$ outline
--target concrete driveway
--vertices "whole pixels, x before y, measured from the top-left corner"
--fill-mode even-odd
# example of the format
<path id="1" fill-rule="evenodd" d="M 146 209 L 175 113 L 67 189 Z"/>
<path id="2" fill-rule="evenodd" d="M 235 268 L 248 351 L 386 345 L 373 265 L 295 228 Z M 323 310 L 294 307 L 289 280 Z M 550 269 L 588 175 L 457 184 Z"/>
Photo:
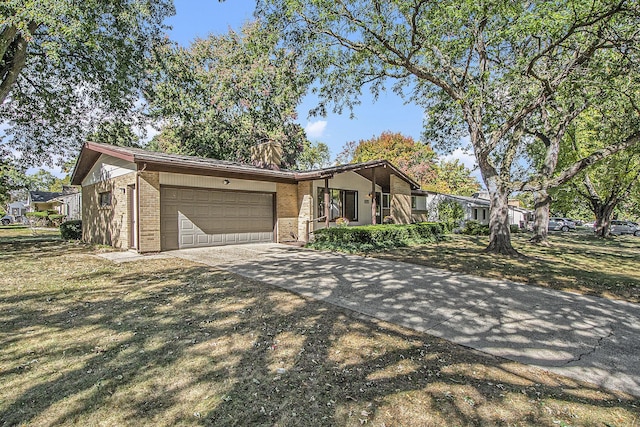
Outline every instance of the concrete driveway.
<path id="1" fill-rule="evenodd" d="M 311 298 L 321 300 L 373 317 L 434 335 L 484 352 L 541 368 L 576 379 L 590 381 L 603 387 L 640 396 L 640 305 L 573 294 L 505 281 L 486 279 L 415 265 L 349 255 L 321 252 L 275 244 L 248 245 L 191 249 L 167 252 L 174 256 L 225 269 L 246 277 L 281 287 Z"/>

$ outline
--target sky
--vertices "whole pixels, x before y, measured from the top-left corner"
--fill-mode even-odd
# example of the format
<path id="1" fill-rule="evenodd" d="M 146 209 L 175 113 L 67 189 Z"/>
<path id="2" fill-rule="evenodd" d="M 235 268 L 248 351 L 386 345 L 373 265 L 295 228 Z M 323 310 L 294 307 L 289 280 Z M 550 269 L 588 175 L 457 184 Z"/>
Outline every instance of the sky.
<path id="1" fill-rule="evenodd" d="M 362 104 L 354 108 L 355 119 L 351 119 L 348 111 L 341 115 L 329 114 L 325 117 L 308 117 L 308 111 L 316 106 L 317 99 L 311 95 L 305 97 L 298 109 L 298 120 L 310 140 L 323 142 L 329 146 L 332 160 L 340 151 L 346 142 L 373 138 L 385 131 L 399 132 L 418 141 L 422 132 L 423 110 L 413 105 L 406 105 L 400 97 L 390 91 L 374 101 L 368 93 L 363 95 Z M 229 0 L 221 2 L 217 0 L 174 0 L 176 14 L 165 22 L 173 28 L 169 33 L 170 38 L 186 47 L 196 38 L 203 38 L 210 34 L 224 34 L 230 29 L 239 30 L 243 23 L 252 19 L 256 0 Z M 458 158 L 470 169 L 474 169 L 475 159 L 473 155 L 465 153 L 460 149 L 449 155 L 442 154 L 440 158 Z"/>
<path id="2" fill-rule="evenodd" d="M 423 110 L 413 105 L 406 105 L 400 97 L 390 91 L 382 95 L 374 102 L 369 93 L 363 93 L 362 103 L 354 108 L 355 118 L 351 119 L 348 110 L 341 115 L 329 113 L 326 117 L 308 117 L 309 110 L 316 106 L 317 98 L 311 95 L 304 98 L 298 109 L 298 122 L 305 130 L 308 138 L 315 142 L 323 142 L 330 147 L 332 161 L 348 141 L 358 141 L 378 136 L 385 131 L 399 132 L 418 141 L 422 132 Z M 203 38 L 210 34 L 223 34 L 232 29 L 239 30 L 246 21 L 253 19 L 255 0 L 174 0 L 176 15 L 167 19 L 165 23 L 170 26 L 169 37 L 184 46 L 188 46 L 197 37 Z M 440 158 L 449 160 L 456 157 L 471 170 L 475 168 L 475 157 L 459 149 L 450 154 L 441 153 Z M 59 169 L 44 167 L 60 177 L 64 175 Z M 148 139 L 158 132 L 148 128 Z M 473 174 L 482 182 L 478 169 Z M 34 173 L 38 168 L 32 168 L 27 173 Z"/>

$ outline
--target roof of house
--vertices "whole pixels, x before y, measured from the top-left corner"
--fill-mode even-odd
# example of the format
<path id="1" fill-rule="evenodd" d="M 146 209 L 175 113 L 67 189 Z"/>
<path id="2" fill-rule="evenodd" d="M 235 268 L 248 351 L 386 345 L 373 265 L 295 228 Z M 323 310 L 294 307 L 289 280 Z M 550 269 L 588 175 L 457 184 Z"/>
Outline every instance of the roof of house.
<path id="1" fill-rule="evenodd" d="M 370 180 L 373 179 L 374 170 L 377 183 L 388 185 L 390 175 L 394 174 L 410 184 L 412 189 L 419 188 L 419 185 L 396 167 L 386 160 L 377 160 L 364 163 L 349 164 L 308 171 L 274 170 L 241 163 L 199 157 L 148 151 L 140 148 L 124 147 L 115 146 L 101 143 L 87 142 L 82 149 L 71 178 L 71 184 L 80 185 L 82 181 L 102 154 L 115 157 L 127 161 L 138 164 L 139 170 L 156 171 L 166 171 L 180 173 L 227 176 L 248 179 L 295 183 L 301 181 L 330 178 L 339 173 L 353 171 Z"/>
<path id="2" fill-rule="evenodd" d="M 48 202 L 64 194 L 60 192 L 54 192 L 34 191 L 30 191 L 29 194 L 31 202 L 39 203 L 43 203 Z"/>

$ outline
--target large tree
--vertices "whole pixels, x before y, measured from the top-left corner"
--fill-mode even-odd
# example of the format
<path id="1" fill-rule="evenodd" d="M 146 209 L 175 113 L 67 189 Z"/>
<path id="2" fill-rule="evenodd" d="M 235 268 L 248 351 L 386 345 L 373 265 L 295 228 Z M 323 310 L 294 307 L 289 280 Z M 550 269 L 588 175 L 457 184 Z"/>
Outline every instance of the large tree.
<path id="1" fill-rule="evenodd" d="M 430 185 L 437 180 L 436 154 L 429 145 L 416 142 L 413 138 L 400 134 L 402 133 L 386 131 L 377 137 L 359 141 L 354 151 L 351 161 L 353 163 L 384 159 L 388 160 L 399 168 L 422 186 Z"/>
<path id="2" fill-rule="evenodd" d="M 584 169 L 604 159 L 611 164 L 607 157 L 626 149 L 633 149 L 640 139 L 640 124 L 638 106 L 640 99 L 640 77 L 637 60 L 637 52 L 632 51 L 622 56 L 612 53 L 600 55 L 593 66 L 594 72 L 590 73 L 591 80 L 583 81 L 580 85 L 568 84 L 560 88 L 553 97 L 542 105 L 524 122 L 525 133 L 533 140 L 526 146 L 533 165 L 528 181 L 523 187 L 534 191 L 536 216 L 532 241 L 546 244 L 551 193 L 563 194 L 553 189 L 571 180 Z M 597 126 L 593 126 L 596 116 Z"/>
<path id="3" fill-rule="evenodd" d="M 227 34 L 195 40 L 187 49 L 168 42 L 157 50 L 152 79 L 146 93 L 151 112 L 164 126 L 163 132 L 153 144 L 161 150 L 235 161 L 249 161 L 251 146 L 270 140 L 280 142 L 284 150 L 283 162 L 286 167 L 293 167 L 306 139 L 304 130 L 294 121 L 297 117 L 296 108 L 306 92 L 309 80 L 308 76 L 301 72 L 295 52 L 279 47 L 279 34 L 254 23 L 246 23 L 240 32 L 232 31 Z"/>
<path id="4" fill-rule="evenodd" d="M 330 151 L 328 146 L 322 142 L 317 142 L 305 141 L 303 144 L 303 148 L 298 157 L 296 167 L 300 170 L 305 170 L 316 169 L 328 166 L 330 163 Z"/>
<path id="5" fill-rule="evenodd" d="M 32 164 L 75 153 L 81 141 L 104 118 L 124 118 L 131 115 L 140 96 L 141 85 L 145 78 L 145 64 L 153 45 L 164 37 L 163 19 L 174 13 L 173 1 L 169 0 L 41 0 L 35 1 L 3 0 L 0 4 L 0 122 L 9 128 L 2 142 L 18 152 L 21 162 Z"/>
<path id="6" fill-rule="evenodd" d="M 397 132 L 386 131 L 379 136 L 357 142 L 350 142 L 346 143 L 340 155 L 348 162 L 364 162 L 372 160 L 386 159 L 398 167 L 420 185 L 422 189 L 444 193 L 464 195 L 469 195 L 477 192 L 480 188 L 479 184 L 468 169 L 458 161 L 439 161 L 436 152 L 427 144 L 417 142 L 412 138 Z"/>
<path id="7" fill-rule="evenodd" d="M 611 52 L 619 58 L 635 53 L 638 43 L 639 6 L 636 1 L 572 0 L 506 1 L 444 0 L 438 2 L 402 0 L 392 2 L 325 0 L 262 0 L 260 13 L 286 25 L 289 44 L 308 53 L 308 67 L 320 81 L 318 113 L 324 112 L 328 103 L 339 109 L 356 105 L 363 87 L 369 86 L 377 95 L 391 79 L 395 91 L 445 117 L 463 121 L 485 183 L 491 194 L 489 251 L 511 254 L 516 253 L 511 244 L 508 223 L 508 197 L 511 192 L 524 186 L 518 168 L 525 153 L 524 122 L 568 83 L 576 87 L 591 79 L 591 73 L 602 71 L 595 60 L 602 52 Z"/>
<path id="8" fill-rule="evenodd" d="M 639 201 L 638 192 L 640 188 L 640 145 L 635 145 L 611 155 L 597 162 L 578 174 L 576 178 L 550 193 L 557 201 L 579 200 L 588 206 L 596 219 L 595 228 L 598 235 L 605 237 L 609 234 L 610 221 L 615 210 L 620 208 L 628 201 Z M 637 135 L 640 131 L 640 105 L 635 102 L 634 91 L 628 90 L 614 101 L 595 103 L 567 130 L 563 143 L 565 148 L 559 157 L 559 163 L 574 163 L 575 159 L 584 157 L 585 153 L 609 148 L 627 140 L 630 135 Z"/>

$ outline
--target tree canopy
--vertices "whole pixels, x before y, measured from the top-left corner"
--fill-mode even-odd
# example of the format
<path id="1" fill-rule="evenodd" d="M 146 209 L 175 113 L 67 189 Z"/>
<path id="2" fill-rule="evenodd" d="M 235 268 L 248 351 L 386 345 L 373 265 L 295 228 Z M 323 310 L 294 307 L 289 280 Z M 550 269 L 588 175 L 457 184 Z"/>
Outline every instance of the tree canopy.
<path id="1" fill-rule="evenodd" d="M 445 0 L 433 2 L 359 0 L 346 2 L 341 0 L 261 0 L 259 12 L 273 23 L 281 22 L 286 32 L 288 45 L 307 53 L 307 67 L 320 81 L 318 92 L 321 100 L 316 112 L 323 113 L 330 104 L 337 110 L 355 105 L 363 88 L 369 87 L 375 95 L 386 89 L 387 84 L 408 99 L 428 109 L 431 123 L 439 123 L 443 127 L 431 131 L 439 133 L 451 144 L 450 135 L 468 135 L 486 186 L 491 193 L 490 236 L 489 251 L 513 254 L 508 225 L 508 196 L 513 190 L 532 189 L 551 186 L 544 175 L 528 182 L 520 167 L 526 159 L 525 121 L 538 112 L 560 91 L 569 93 L 591 83 L 596 75 L 607 75 L 610 64 L 633 71 L 631 64 L 638 64 L 640 10 L 637 1 L 572 0 L 504 1 Z M 571 173 L 593 162 L 592 158 L 578 163 Z"/>
<path id="2" fill-rule="evenodd" d="M 303 150 L 299 155 L 297 161 L 297 169 L 302 170 L 318 169 L 330 165 L 330 151 L 328 146 L 322 142 L 303 141 Z"/>
<path id="3" fill-rule="evenodd" d="M 22 164 L 34 164 L 50 160 L 52 156 L 64 158 L 76 153 L 81 141 L 104 119 L 130 118 L 141 95 L 141 86 L 146 77 L 146 62 L 153 46 L 164 37 L 164 19 L 174 13 L 173 1 L 169 0 L 85 0 L 81 1 L 55 0 L 24 1 L 20 0 L 5 0 L 0 3 L 0 122 L 8 126 L 3 142 L 19 153 Z"/>
<path id="4" fill-rule="evenodd" d="M 279 34 L 256 23 L 246 23 L 240 32 L 232 31 L 223 35 L 211 35 L 204 39 L 197 39 L 187 49 L 168 42 L 155 53 L 152 79 L 145 93 L 149 103 L 151 114 L 161 121 L 163 132 L 154 143 L 155 148 L 165 151 L 236 161 L 250 161 L 250 147 L 268 140 L 281 142 L 284 152 L 284 167 L 293 167 L 306 139 L 304 130 L 294 121 L 297 117 L 296 109 L 307 89 L 310 78 L 301 71 L 296 53 L 279 46 Z"/>
<path id="5" fill-rule="evenodd" d="M 386 159 L 390 161 L 418 183 L 422 189 L 443 193 L 463 195 L 470 195 L 480 190 L 480 185 L 467 168 L 458 161 L 449 161 L 439 160 L 434 150 L 427 144 L 417 142 L 412 138 L 397 132 L 385 131 L 380 136 L 357 142 L 347 142 L 338 157 L 349 162 L 366 162 L 372 160 Z"/>

